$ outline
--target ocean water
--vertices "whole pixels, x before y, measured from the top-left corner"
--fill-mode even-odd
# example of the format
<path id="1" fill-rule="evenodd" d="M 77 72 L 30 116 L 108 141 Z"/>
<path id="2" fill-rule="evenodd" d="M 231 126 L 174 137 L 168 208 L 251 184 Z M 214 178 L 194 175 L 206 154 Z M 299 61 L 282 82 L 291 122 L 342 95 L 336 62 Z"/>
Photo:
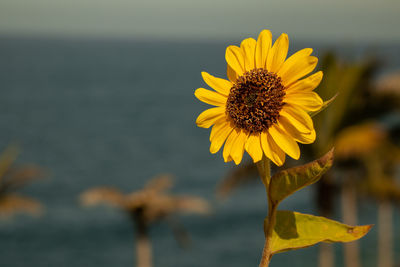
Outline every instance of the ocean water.
<path id="1" fill-rule="evenodd" d="M 224 164 L 221 154 L 211 155 L 208 151 L 209 130 L 196 128 L 195 117 L 208 106 L 194 99 L 194 89 L 205 86 L 199 73 L 204 70 L 225 77 L 224 50 L 232 42 L 185 42 L 118 40 L 85 40 L 21 38 L 1 37 L 0 42 L 0 150 L 12 143 L 18 143 L 22 149 L 17 163 L 35 163 L 48 171 L 48 177 L 24 188 L 21 193 L 38 199 L 46 206 L 46 212 L 40 217 L 20 215 L 10 220 L 0 221 L 0 267 L 46 267 L 135 266 L 134 231 L 128 216 L 108 207 L 86 208 L 79 206 L 78 197 L 81 192 L 91 187 L 102 185 L 116 186 L 124 192 L 139 190 L 151 177 L 161 173 L 172 173 L 176 177 L 172 193 L 197 195 L 209 199 L 214 209 L 210 216 L 179 216 L 178 218 L 190 233 L 192 242 L 190 248 L 182 249 L 177 245 L 168 226 L 162 223 L 153 226 L 151 233 L 155 266 L 172 267 L 183 266 L 215 266 L 222 267 L 257 266 L 264 241 L 262 223 L 266 210 L 264 191 L 260 183 L 239 190 L 228 200 L 222 203 L 215 200 L 215 187 L 234 164 Z M 400 67 L 400 45 L 370 46 L 366 44 L 356 44 L 343 46 L 309 43 L 304 42 L 290 48 L 314 47 L 319 56 L 332 47 L 345 58 L 355 59 L 366 53 L 375 53 L 384 63 L 381 74 Z M 317 266 L 317 246 L 278 255 L 273 258 L 273 266 Z M 315 213 L 314 192 L 310 187 L 283 202 L 282 208 Z M 361 242 L 363 266 L 376 266 L 376 226 Z M 376 223 L 376 206 L 372 203 L 364 201 L 360 205 L 360 224 Z M 336 245 L 337 266 L 343 266 L 340 245 Z M 400 261 L 399 230 L 397 226 L 396 258 Z M 395 226 L 400 225 L 398 213 L 395 218 Z"/>

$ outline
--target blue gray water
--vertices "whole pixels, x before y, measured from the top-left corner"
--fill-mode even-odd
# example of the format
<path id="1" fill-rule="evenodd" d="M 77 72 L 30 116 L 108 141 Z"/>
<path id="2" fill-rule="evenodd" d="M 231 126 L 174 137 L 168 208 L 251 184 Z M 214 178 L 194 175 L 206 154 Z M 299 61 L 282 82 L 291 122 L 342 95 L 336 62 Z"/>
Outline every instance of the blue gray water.
<path id="1" fill-rule="evenodd" d="M 102 207 L 89 209 L 80 207 L 77 198 L 79 193 L 90 187 L 101 185 L 116 186 L 127 192 L 138 189 L 151 177 L 160 173 L 173 173 L 176 177 L 173 193 L 190 193 L 208 198 L 214 205 L 214 213 L 208 217 L 184 216 L 179 218 L 191 234 L 192 244 L 190 249 L 182 250 L 176 243 L 167 226 L 163 224 L 155 225 L 151 233 L 154 249 L 155 266 L 171 267 L 184 266 L 215 266 L 222 267 L 257 266 L 263 244 L 262 222 L 266 209 L 264 193 L 261 183 L 240 190 L 225 203 L 217 203 L 214 199 L 215 186 L 233 165 L 223 163 L 221 154 L 211 155 L 208 151 L 208 130 L 197 128 L 194 122 L 196 117 L 206 106 L 195 99 L 193 93 L 196 88 L 204 86 L 200 74 L 203 69 L 217 75 L 225 76 L 224 51 L 229 42 L 212 43 L 91 40 L 37 39 L 2 37 L 0 41 L 0 150 L 15 141 L 23 150 L 17 162 L 38 164 L 50 172 L 48 178 L 26 187 L 22 193 L 38 199 L 46 205 L 46 213 L 39 218 L 22 215 L 0 222 L 0 267 L 51 267 L 134 266 L 134 233 L 128 217 L 115 210 Z M 358 44 L 334 48 L 344 57 L 357 58 L 366 51 L 374 51 L 384 60 L 384 72 L 400 68 L 399 45 L 371 47 Z M 307 249 L 278 255 L 273 258 L 274 266 L 317 266 L 317 247 Z M 284 208 L 305 212 L 315 212 L 312 189 L 306 189 L 282 203 Z M 376 228 L 361 241 L 364 266 L 375 266 Z M 363 202 L 360 206 L 360 224 L 376 223 L 376 208 L 373 203 Z M 330 47 L 311 43 L 303 43 L 291 48 L 314 47 L 319 55 Z M 337 266 L 342 266 L 341 247 L 337 245 Z M 399 227 L 395 238 L 399 241 Z M 398 214 L 395 223 L 400 226 Z M 400 251 L 398 242 L 396 249 Z"/>

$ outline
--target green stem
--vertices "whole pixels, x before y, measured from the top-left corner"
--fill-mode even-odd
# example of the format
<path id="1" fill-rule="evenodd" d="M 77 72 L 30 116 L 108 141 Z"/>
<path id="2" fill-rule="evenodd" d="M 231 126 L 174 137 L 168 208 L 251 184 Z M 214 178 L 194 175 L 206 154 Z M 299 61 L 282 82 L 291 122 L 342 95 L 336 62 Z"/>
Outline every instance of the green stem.
<path id="1" fill-rule="evenodd" d="M 268 200 L 268 216 L 266 222 L 265 228 L 265 242 L 262 255 L 261 261 L 259 267 L 268 267 L 272 256 L 272 250 L 271 243 L 272 235 L 276 220 L 277 204 L 272 202 L 269 196 L 269 185 L 271 177 L 270 168 L 270 160 L 264 157 L 257 165 L 262 181 L 266 189 Z"/>

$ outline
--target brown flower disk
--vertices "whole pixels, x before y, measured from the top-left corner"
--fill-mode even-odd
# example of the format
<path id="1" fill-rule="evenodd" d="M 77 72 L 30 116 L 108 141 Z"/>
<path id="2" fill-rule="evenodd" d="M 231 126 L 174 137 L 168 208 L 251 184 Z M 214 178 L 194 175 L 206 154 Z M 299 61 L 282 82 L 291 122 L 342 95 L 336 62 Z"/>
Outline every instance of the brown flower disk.
<path id="1" fill-rule="evenodd" d="M 276 123 L 280 112 L 284 104 L 283 99 L 285 95 L 285 88 L 282 84 L 281 78 L 274 73 L 273 73 L 261 68 L 257 68 L 247 72 L 242 76 L 239 77 L 231 89 L 227 101 L 226 108 L 226 112 L 236 127 L 246 130 L 251 133 L 259 133 L 269 128 L 272 124 Z"/>

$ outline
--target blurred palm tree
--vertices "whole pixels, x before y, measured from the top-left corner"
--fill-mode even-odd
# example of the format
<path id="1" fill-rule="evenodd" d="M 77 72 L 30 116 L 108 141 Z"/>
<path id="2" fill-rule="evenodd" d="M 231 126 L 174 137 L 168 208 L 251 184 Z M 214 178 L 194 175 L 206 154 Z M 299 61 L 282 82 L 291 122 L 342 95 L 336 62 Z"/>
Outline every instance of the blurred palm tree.
<path id="1" fill-rule="evenodd" d="M 385 116 L 398 112 L 400 105 L 400 87 L 397 83 L 400 79 L 400 73 L 396 72 L 383 77 L 376 84 L 372 81 L 379 65 L 375 60 L 368 60 L 358 63 L 342 63 L 332 54 L 328 54 L 322 61 L 322 67 L 325 77 L 318 90 L 322 98 L 326 99 L 339 92 L 338 96 L 332 104 L 329 109 L 316 116 L 314 120 L 318 137 L 312 147 L 312 155 L 316 155 L 320 152 L 332 147 L 339 133 L 351 125 L 356 125 L 365 120 L 378 120 Z M 341 188 L 343 217 L 344 223 L 357 225 L 356 210 L 356 194 L 361 184 L 369 184 L 364 181 L 360 184 L 356 179 L 360 175 L 355 168 L 347 172 L 346 179 L 334 180 L 334 173 L 337 169 L 332 167 L 331 171 L 327 172 L 317 185 L 317 201 L 320 212 L 325 217 L 333 216 L 333 205 L 335 196 Z M 363 136 L 359 135 L 357 140 L 352 140 L 354 145 L 364 142 L 357 148 L 361 151 L 367 150 L 373 151 L 372 146 L 381 146 L 385 135 L 379 127 L 367 125 L 364 132 Z M 347 267 L 360 267 L 358 242 L 344 244 L 345 262 Z M 329 244 L 321 244 L 320 267 L 334 267 L 333 247 Z M 380 165 L 384 157 L 376 159 Z M 386 182 L 380 180 L 381 185 Z M 381 259 L 389 257 L 380 256 Z M 355 146 L 352 147 L 356 151 Z"/>
<path id="2" fill-rule="evenodd" d="M 314 117 L 314 121 L 317 134 L 316 142 L 305 149 L 311 148 L 308 155 L 312 158 L 329 149 L 334 146 L 336 136 L 343 128 L 356 123 L 366 118 L 379 116 L 380 112 L 380 107 L 376 106 L 372 98 L 372 79 L 377 68 L 377 63 L 372 60 L 365 60 L 361 62 L 354 63 L 342 62 L 333 53 L 328 53 L 323 57 L 321 67 L 324 73 L 324 78 L 321 84 L 317 89 L 320 96 L 324 99 L 329 99 L 338 93 L 337 97 L 328 108 Z M 320 214 L 325 217 L 332 218 L 334 214 L 334 200 L 340 188 L 351 188 L 345 184 L 341 184 L 342 180 L 336 181 L 333 175 L 335 168 L 325 173 L 321 180 L 316 184 L 316 203 Z M 334 254 L 332 244 L 324 243 L 320 245 L 319 267 L 334 267 Z M 359 267 L 358 247 L 356 241 L 345 245 L 345 258 L 346 266 L 353 267 Z M 351 211 L 344 220 L 345 223 L 352 224 Z M 345 197 L 351 197 L 351 192 L 347 191 Z M 346 207 L 351 209 L 351 205 Z"/>
<path id="3" fill-rule="evenodd" d="M 176 196 L 168 194 L 167 191 L 172 185 L 172 180 L 170 175 L 160 175 L 150 180 L 143 189 L 132 193 L 124 194 L 117 189 L 112 187 L 98 187 L 90 189 L 82 193 L 80 197 L 81 203 L 86 206 L 91 206 L 101 204 L 106 204 L 117 208 L 127 213 L 134 223 L 136 230 L 136 245 L 137 267 L 152 267 L 152 251 L 149 236 L 149 228 L 154 222 L 165 221 L 171 228 L 175 237 L 180 245 L 184 246 L 188 244 L 188 236 L 186 231 L 173 215 L 180 213 L 209 214 L 210 208 L 209 204 L 202 198 L 187 195 L 183 196 Z"/>
<path id="4" fill-rule="evenodd" d="M 39 167 L 32 165 L 15 166 L 15 161 L 18 154 L 18 149 L 14 146 L 10 146 L 0 155 L 0 217 L 9 217 L 19 212 L 28 213 L 35 215 L 39 215 L 43 210 L 43 206 L 37 201 L 31 198 L 17 194 L 15 192 L 30 183 L 45 176 L 44 173 Z"/>
<path id="5" fill-rule="evenodd" d="M 342 178 L 352 182 L 346 184 L 352 191 L 352 195 L 354 199 L 348 199 L 343 207 L 345 212 L 345 207 L 352 206 L 354 210 L 348 212 L 356 215 L 356 195 L 360 194 L 375 199 L 378 203 L 378 267 L 393 267 L 393 237 L 392 201 L 400 202 L 400 185 L 395 178 L 396 168 L 400 162 L 400 149 L 390 140 L 388 131 L 376 122 L 370 122 L 346 128 L 339 134 L 336 143 L 337 160 L 341 163 L 339 167 L 343 170 Z"/>

